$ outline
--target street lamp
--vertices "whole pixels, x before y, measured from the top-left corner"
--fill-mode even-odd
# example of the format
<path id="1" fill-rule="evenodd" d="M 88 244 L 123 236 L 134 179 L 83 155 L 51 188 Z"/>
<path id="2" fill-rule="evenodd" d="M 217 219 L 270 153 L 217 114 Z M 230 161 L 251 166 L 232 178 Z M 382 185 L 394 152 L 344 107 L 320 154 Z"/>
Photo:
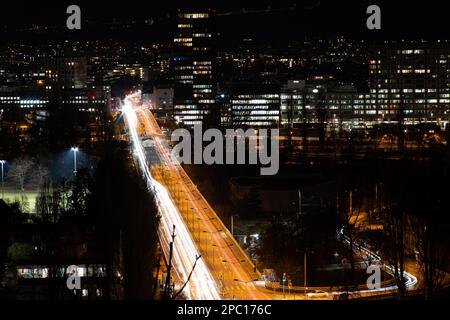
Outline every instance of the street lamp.
<path id="1" fill-rule="evenodd" d="M 4 164 L 7 162 L 4 160 L 0 160 L 1 168 L 1 182 L 2 196 L 2 200 L 4 197 Z"/>
<path id="2" fill-rule="evenodd" d="M 74 155 L 74 175 L 76 175 L 77 171 L 77 164 L 76 155 L 79 150 L 78 147 L 73 147 L 72 146 L 71 151 L 73 151 Z"/>
<path id="3" fill-rule="evenodd" d="M 232 213 L 231 218 L 231 233 L 234 238 L 234 217 L 238 215 L 233 215 Z"/>

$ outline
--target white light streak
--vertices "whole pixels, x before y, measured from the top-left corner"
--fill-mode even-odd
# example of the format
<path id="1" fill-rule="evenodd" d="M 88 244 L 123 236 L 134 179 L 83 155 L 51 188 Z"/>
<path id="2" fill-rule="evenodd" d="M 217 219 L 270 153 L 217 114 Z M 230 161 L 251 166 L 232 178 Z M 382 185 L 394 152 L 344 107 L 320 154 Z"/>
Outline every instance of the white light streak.
<path id="1" fill-rule="evenodd" d="M 129 95 L 125 99 L 122 107 L 122 111 L 125 117 L 132 142 L 134 150 L 134 154 L 137 158 L 141 169 L 150 191 L 154 194 L 161 216 L 159 231 L 160 238 L 167 250 L 174 224 L 176 227 L 176 235 L 174 243 L 173 258 L 173 263 L 175 271 L 182 282 L 186 281 L 194 263 L 196 257 L 199 253 L 192 239 L 180 214 L 168 193 L 165 187 L 153 178 L 149 169 L 143 147 L 136 128 L 139 122 L 136 113 L 134 109 L 133 100 L 141 95 L 139 91 Z M 209 270 L 201 258 L 197 263 L 191 278 L 190 282 L 186 287 L 183 293 L 190 299 L 200 299 L 209 300 L 220 299 L 219 291 L 214 280 Z"/>

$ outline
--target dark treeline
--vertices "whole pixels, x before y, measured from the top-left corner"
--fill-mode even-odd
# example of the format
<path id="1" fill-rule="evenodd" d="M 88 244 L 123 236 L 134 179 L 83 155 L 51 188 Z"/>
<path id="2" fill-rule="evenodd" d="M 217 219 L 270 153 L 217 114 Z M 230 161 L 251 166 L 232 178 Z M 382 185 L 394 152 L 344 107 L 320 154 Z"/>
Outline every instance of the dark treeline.
<path id="1" fill-rule="evenodd" d="M 352 285 L 357 285 L 364 279 L 358 276 L 358 257 L 350 247 L 342 244 L 336 237 L 336 231 L 343 227 L 347 236 L 355 243 L 364 244 L 380 254 L 385 263 L 393 265 L 395 270 L 393 280 L 399 287 L 398 298 L 405 298 L 408 294 L 404 286 L 403 271 L 414 270 L 414 274 L 418 276 L 422 296 L 427 299 L 442 297 L 446 274 L 450 272 L 450 243 L 447 236 L 450 231 L 450 164 L 446 153 L 430 154 L 431 158 L 425 162 L 405 158 L 396 160 L 365 159 L 338 166 L 320 166 L 322 174 L 329 183 L 326 188 L 321 188 L 320 181 L 312 193 L 320 200 L 318 205 L 303 208 L 302 214 L 288 214 L 281 212 L 270 219 L 268 227 L 262 234 L 260 246 L 258 254 L 264 268 L 274 268 L 278 275 L 284 272 L 291 276 L 295 285 L 302 285 L 302 276 L 305 251 L 307 258 L 308 282 L 314 285 L 315 278 L 322 276 L 316 271 L 322 266 L 328 264 L 346 264 L 348 269 L 342 280 Z M 332 259 L 336 251 L 339 258 Z"/>
<path id="2" fill-rule="evenodd" d="M 71 264 L 104 265 L 104 276 L 96 277 L 96 287 L 101 293 L 96 299 L 149 299 L 153 297 L 153 270 L 156 262 L 157 229 L 159 221 L 158 211 L 152 195 L 137 171 L 129 154 L 126 143 L 112 141 L 104 143 L 99 153 L 100 159 L 92 177 L 89 170 L 81 167 L 73 180 L 52 181 L 49 177 L 43 183 L 36 201 L 36 214 L 24 214 L 19 203 L 10 204 L 9 215 L 1 215 L 1 233 L 14 234 L 10 241 L 1 244 L 0 257 L 6 269 L 2 273 L 24 263 L 28 265 L 43 265 L 48 267 L 48 286 L 44 295 L 38 296 L 50 299 L 72 298 L 79 299 L 82 294 L 70 295 L 65 285 L 65 274 L 63 283 L 59 280 L 61 276 L 58 270 Z M 5 295 L 10 298 L 19 298 L 17 288 L 1 288 L 0 295 Z M 95 298 L 95 290 L 90 290 L 89 297 Z"/>
<path id="3" fill-rule="evenodd" d="M 103 254 L 110 268 L 108 275 L 108 287 L 112 289 L 116 274 L 116 268 L 123 269 L 124 280 L 123 285 L 125 298 L 132 299 L 149 299 L 152 295 L 152 270 L 156 263 L 157 226 L 159 221 L 157 208 L 153 196 L 149 193 L 145 184 L 133 166 L 127 150 L 122 146 L 114 148 L 107 148 L 103 159 L 99 164 L 95 176 L 95 185 L 93 190 L 94 198 L 92 205 L 92 210 L 95 215 L 96 234 L 99 252 Z"/>

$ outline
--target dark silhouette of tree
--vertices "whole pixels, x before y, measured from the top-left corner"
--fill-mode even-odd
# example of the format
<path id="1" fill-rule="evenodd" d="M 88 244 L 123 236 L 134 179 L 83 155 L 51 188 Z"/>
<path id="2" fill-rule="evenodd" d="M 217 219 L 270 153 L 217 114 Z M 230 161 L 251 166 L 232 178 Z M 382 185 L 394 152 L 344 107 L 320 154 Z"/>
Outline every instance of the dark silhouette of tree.
<path id="1" fill-rule="evenodd" d="M 156 260 L 157 230 L 159 221 L 158 214 L 158 209 L 153 196 L 139 177 L 136 172 L 134 175 L 130 175 L 130 179 L 134 180 L 130 186 L 130 194 L 134 195 L 129 202 L 130 208 L 130 214 L 125 215 L 125 223 L 123 235 L 124 269 L 124 275 L 125 279 L 124 286 L 124 294 L 126 299 L 151 299 L 153 295 L 153 270 Z"/>
<path id="2" fill-rule="evenodd" d="M 68 197 L 69 207 L 69 214 L 76 215 L 86 215 L 88 210 L 89 205 L 90 195 L 93 183 L 92 178 L 89 172 L 86 168 L 81 168 L 77 170 L 75 178 L 70 185 L 70 193 Z"/>
<path id="3" fill-rule="evenodd" d="M 56 92 L 50 94 L 48 107 L 49 109 L 49 115 L 45 120 L 42 127 L 43 140 L 48 148 L 53 151 L 70 146 L 75 144 L 77 140 L 77 132 L 76 128 L 78 124 L 78 111 L 73 107 L 63 108 L 62 101 L 63 97 Z"/>
<path id="4" fill-rule="evenodd" d="M 425 217 L 420 219 L 413 219 L 412 225 L 416 239 L 416 251 L 418 254 L 418 260 L 421 277 L 425 291 L 425 299 L 429 300 L 438 297 L 441 289 L 443 289 L 447 275 L 447 269 L 450 262 L 450 253 L 449 244 L 447 239 L 448 235 L 448 226 L 447 229 L 440 224 L 431 221 Z"/>
<path id="5" fill-rule="evenodd" d="M 12 163 L 9 169 L 8 177 L 16 182 L 17 186 L 21 191 L 25 191 L 25 185 L 26 181 L 30 179 L 31 173 L 32 167 L 33 169 L 34 164 L 33 160 L 27 157 L 20 158 L 16 158 Z"/>
<path id="6" fill-rule="evenodd" d="M 339 220 L 341 224 L 344 228 L 344 233 L 347 237 L 349 242 L 348 247 L 348 256 L 350 264 L 350 272 L 349 276 L 350 286 L 356 286 L 356 282 L 355 275 L 356 271 L 355 266 L 355 246 L 360 236 L 360 233 L 357 227 L 361 220 L 362 202 L 363 196 L 361 192 L 353 190 L 344 195 L 346 196 L 338 205 Z"/>
<path id="7" fill-rule="evenodd" d="M 238 200 L 235 206 L 236 212 L 238 212 L 241 216 L 246 218 L 255 217 L 259 215 L 261 210 L 261 201 L 259 192 L 257 187 L 250 187 L 248 191 Z"/>
<path id="8" fill-rule="evenodd" d="M 125 297 L 132 299 L 151 299 L 152 268 L 156 265 L 156 246 L 158 219 L 158 213 L 152 196 L 129 158 L 126 144 L 121 144 L 117 142 L 110 142 L 105 145 L 102 158 L 95 173 L 93 191 L 90 199 L 92 216 L 97 240 L 98 252 L 106 263 L 106 274 L 107 278 L 105 290 L 107 299 L 115 299 L 122 296 L 121 288 L 123 287 Z"/>
<path id="9" fill-rule="evenodd" d="M 397 205 L 393 204 L 387 206 L 384 211 L 384 236 L 383 251 L 385 259 L 393 266 L 393 276 L 398 289 L 399 298 L 402 299 L 406 296 L 405 278 L 404 276 L 405 266 L 406 246 L 405 242 L 406 224 L 406 216 L 404 210 Z"/>

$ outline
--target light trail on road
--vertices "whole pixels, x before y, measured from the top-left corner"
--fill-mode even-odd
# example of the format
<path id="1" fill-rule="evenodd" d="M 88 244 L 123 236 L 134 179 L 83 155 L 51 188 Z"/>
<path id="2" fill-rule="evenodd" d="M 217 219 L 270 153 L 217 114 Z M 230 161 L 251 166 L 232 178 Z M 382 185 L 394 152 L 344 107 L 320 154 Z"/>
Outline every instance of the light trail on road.
<path id="1" fill-rule="evenodd" d="M 379 288 L 351 291 L 348 293 L 357 294 L 367 294 L 371 293 L 395 291 L 399 289 L 397 285 L 393 285 L 391 286 Z M 355 243 L 352 245 L 359 251 L 363 253 L 376 262 L 381 263 L 382 260 L 380 256 L 372 252 L 366 248 L 359 244 Z M 405 280 L 405 288 L 409 289 L 415 286 L 418 282 L 416 277 L 410 273 L 403 271 L 403 277 Z M 343 238 L 345 243 L 350 246 L 350 241 L 349 237 L 345 235 L 343 227 L 338 232 L 339 236 Z M 392 275 L 395 273 L 395 269 L 393 265 L 382 264 Z M 333 294 L 341 294 L 345 292 L 333 292 Z"/>
<path id="2" fill-rule="evenodd" d="M 138 114 L 142 116 L 144 126 L 152 137 L 166 167 L 169 170 L 176 176 L 179 184 L 180 191 L 186 196 L 196 213 L 196 218 L 202 220 L 202 233 L 203 239 L 197 239 L 197 244 L 200 249 L 201 243 L 206 241 L 220 249 L 219 256 L 224 263 L 220 262 L 217 264 L 207 259 L 208 265 L 217 282 L 220 282 L 230 291 L 226 294 L 231 298 L 248 299 L 257 300 L 268 299 L 268 296 L 255 286 L 252 280 L 256 280 L 251 275 L 253 266 L 248 257 L 226 228 L 220 219 L 202 196 L 171 152 L 169 147 L 163 143 L 160 137 L 162 133 L 156 121 L 151 113 L 148 109 L 142 108 L 137 110 Z M 203 251 L 203 256 L 211 258 L 208 248 Z M 228 274 L 228 281 L 225 280 L 224 272 Z M 232 250 L 232 246 L 236 249 L 237 253 Z M 213 217 L 207 214 L 206 210 L 210 213 Z M 227 270 L 225 270 L 224 264 L 226 264 Z M 192 229 L 191 234 L 196 230 Z M 206 237 L 203 233 L 207 233 Z M 222 298 L 226 298 L 223 294 Z"/>
<path id="3" fill-rule="evenodd" d="M 159 228 L 160 237 L 166 245 L 171 237 L 174 225 L 176 228 L 173 252 L 173 261 L 174 269 L 178 276 L 183 282 L 187 281 L 190 272 L 197 256 L 200 255 L 188 231 L 180 214 L 164 186 L 163 186 L 153 178 L 147 164 L 147 160 L 145 154 L 141 141 L 137 132 L 138 119 L 134 108 L 133 99 L 140 95 L 140 92 L 128 95 L 123 101 L 122 110 L 127 123 L 134 150 L 134 154 L 137 158 L 141 169 L 150 191 L 154 194 L 161 217 L 161 222 Z M 183 293 L 189 299 L 215 300 L 221 298 L 216 284 L 203 259 L 199 259 L 190 280 Z"/>

